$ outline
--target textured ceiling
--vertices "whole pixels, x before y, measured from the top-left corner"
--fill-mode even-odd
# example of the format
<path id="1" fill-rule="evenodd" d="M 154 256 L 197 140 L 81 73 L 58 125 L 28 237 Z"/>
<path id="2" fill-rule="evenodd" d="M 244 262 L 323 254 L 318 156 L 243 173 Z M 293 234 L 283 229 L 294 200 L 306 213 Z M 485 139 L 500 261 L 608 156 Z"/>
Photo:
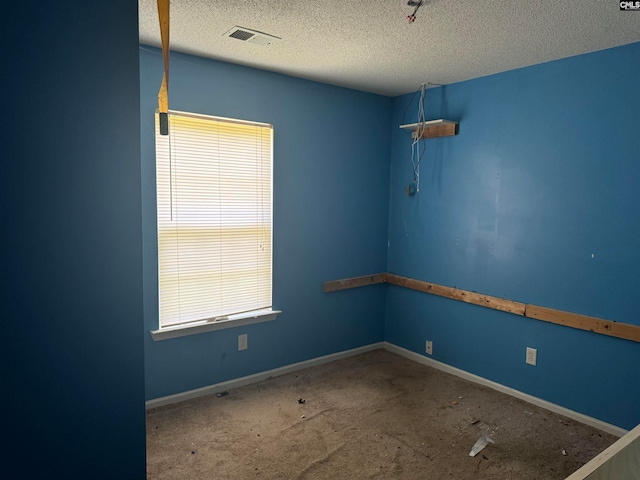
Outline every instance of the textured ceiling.
<path id="1" fill-rule="evenodd" d="M 575 55 L 640 41 L 640 12 L 620 11 L 618 0 L 426 0 L 412 25 L 405 19 L 413 10 L 404 0 L 337 1 L 241 0 L 171 0 L 170 46 L 173 50 L 245 65 L 336 85 L 392 96 L 417 90 L 422 83 L 446 84 Z M 160 47 L 156 0 L 139 0 L 140 43 Z M 283 39 L 279 43 L 265 47 L 222 36 L 235 25 L 271 34 Z"/>

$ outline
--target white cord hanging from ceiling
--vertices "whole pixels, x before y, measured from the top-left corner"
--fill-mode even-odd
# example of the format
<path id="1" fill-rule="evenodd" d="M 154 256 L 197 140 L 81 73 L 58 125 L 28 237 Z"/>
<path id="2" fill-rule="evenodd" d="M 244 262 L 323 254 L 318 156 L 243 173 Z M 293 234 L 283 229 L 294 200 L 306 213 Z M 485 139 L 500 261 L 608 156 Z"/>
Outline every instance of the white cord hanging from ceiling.
<path id="1" fill-rule="evenodd" d="M 424 82 L 420 88 L 420 96 L 418 104 L 417 124 L 418 124 L 416 132 L 413 136 L 411 148 L 411 161 L 413 168 L 413 183 L 405 187 L 407 195 L 410 196 L 420 191 L 420 163 L 426 148 L 421 142 L 421 138 L 426 120 L 426 85 Z"/>

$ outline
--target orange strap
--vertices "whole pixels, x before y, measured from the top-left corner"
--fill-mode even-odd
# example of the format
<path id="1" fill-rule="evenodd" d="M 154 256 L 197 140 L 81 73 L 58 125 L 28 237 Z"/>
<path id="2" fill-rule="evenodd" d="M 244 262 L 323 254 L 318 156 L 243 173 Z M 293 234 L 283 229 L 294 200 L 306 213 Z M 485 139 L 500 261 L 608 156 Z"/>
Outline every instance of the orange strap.
<path id="1" fill-rule="evenodd" d="M 169 13 L 170 9 L 170 0 L 157 0 L 158 13 L 161 35 L 162 51 L 164 62 L 164 73 L 158 97 L 158 101 L 159 111 L 162 113 L 168 113 L 168 94 L 169 72 L 169 31 L 170 17 Z"/>

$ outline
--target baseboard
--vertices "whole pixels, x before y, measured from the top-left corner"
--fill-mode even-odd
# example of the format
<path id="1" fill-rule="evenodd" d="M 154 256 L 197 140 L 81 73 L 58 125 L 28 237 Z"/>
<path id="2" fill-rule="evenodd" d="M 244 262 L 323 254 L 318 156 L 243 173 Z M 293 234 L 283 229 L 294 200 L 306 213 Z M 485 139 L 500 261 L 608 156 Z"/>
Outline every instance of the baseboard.
<path id="1" fill-rule="evenodd" d="M 268 378 L 278 376 L 292 372 L 319 365 L 378 349 L 384 349 L 386 345 L 384 341 L 372 344 L 319 357 L 251 375 L 234 379 L 204 387 L 146 401 L 145 405 L 146 409 L 150 409 L 175 403 L 239 387 L 264 380 Z"/>
<path id="2" fill-rule="evenodd" d="M 519 391 L 457 368 L 432 359 L 390 343 L 384 341 L 384 348 L 389 351 L 397 354 L 414 361 L 456 376 L 493 389 L 553 412 L 619 437 L 625 435 L 628 431 L 622 428 L 566 408 L 539 398 Z"/>
<path id="3" fill-rule="evenodd" d="M 479 376 L 437 361 L 388 342 L 379 342 L 361 347 L 315 358 L 247 376 L 172 395 L 149 400 L 145 402 L 146 409 L 154 408 L 180 402 L 261 381 L 266 379 L 341 359 L 382 348 L 411 360 L 490 388 L 509 395 L 545 409 L 572 419 L 619 437 L 625 435 L 628 431 L 622 428 L 519 391 Z"/>

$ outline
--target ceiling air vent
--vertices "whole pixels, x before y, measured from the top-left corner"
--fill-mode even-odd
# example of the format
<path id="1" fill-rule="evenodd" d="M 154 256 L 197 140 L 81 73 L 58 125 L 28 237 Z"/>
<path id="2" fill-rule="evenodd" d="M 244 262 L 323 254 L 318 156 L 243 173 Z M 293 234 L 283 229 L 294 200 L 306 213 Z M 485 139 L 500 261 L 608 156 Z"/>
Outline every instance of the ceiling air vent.
<path id="1" fill-rule="evenodd" d="M 263 46 L 266 46 L 275 43 L 281 39 L 277 37 L 261 32 L 241 27 L 236 26 L 224 34 L 224 36 L 251 43 Z"/>

